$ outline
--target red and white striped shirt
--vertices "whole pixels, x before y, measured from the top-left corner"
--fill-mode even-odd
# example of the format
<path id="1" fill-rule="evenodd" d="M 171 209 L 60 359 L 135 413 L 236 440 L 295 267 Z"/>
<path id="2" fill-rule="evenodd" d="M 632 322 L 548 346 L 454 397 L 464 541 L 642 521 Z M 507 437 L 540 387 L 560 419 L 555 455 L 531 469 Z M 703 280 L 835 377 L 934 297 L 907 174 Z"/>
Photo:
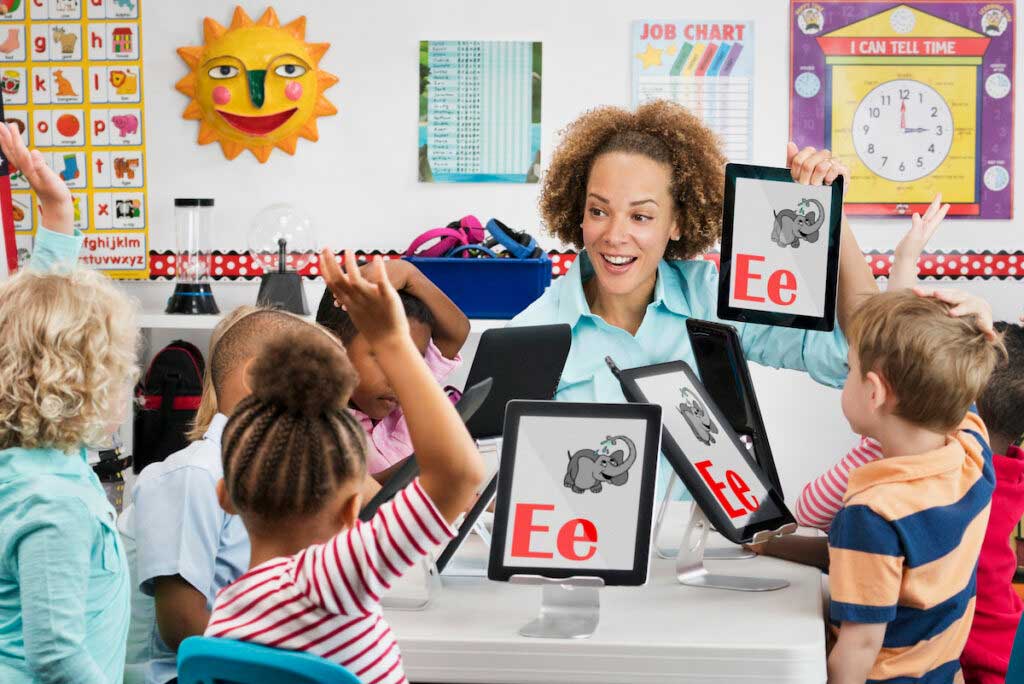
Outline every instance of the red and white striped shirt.
<path id="1" fill-rule="evenodd" d="M 455 536 L 417 479 L 382 507 L 370 521 L 341 532 L 325 544 L 311 546 L 294 556 L 273 559 L 253 568 L 218 593 L 205 636 L 254 642 L 284 649 L 309 652 L 341 664 L 367 684 L 406 684 L 399 648 L 381 611 L 380 597 L 400 575 L 435 546 Z"/>
<path id="2" fill-rule="evenodd" d="M 848 485 L 848 479 L 851 471 L 860 466 L 883 457 L 879 442 L 867 437 L 862 437 L 860 443 L 849 452 L 845 457 L 816 479 L 806 484 L 797 502 L 795 509 L 795 517 L 798 523 L 803 526 L 819 528 L 827 532 L 830 528 L 834 517 L 843 505 L 843 501 Z"/>

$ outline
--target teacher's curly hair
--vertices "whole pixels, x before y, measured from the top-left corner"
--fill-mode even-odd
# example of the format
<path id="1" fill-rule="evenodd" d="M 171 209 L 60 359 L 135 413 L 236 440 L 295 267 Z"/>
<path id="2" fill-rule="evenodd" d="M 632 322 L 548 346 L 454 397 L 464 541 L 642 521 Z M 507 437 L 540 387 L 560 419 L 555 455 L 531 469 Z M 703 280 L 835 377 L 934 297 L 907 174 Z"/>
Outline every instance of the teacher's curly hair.
<path id="1" fill-rule="evenodd" d="M 543 182 L 539 204 L 542 217 L 550 233 L 578 248 L 583 248 L 582 222 L 584 217 L 587 181 L 594 161 L 603 154 L 621 152 L 642 155 L 671 167 L 671 194 L 675 201 L 676 219 L 682 238 L 669 243 L 665 253 L 666 259 L 687 259 L 704 253 L 720 239 L 721 231 L 725 159 L 718 137 L 685 107 L 666 101 L 655 101 L 640 106 L 634 113 L 622 108 L 607 106 L 587 111 L 561 131 L 562 140 L 554 152 Z"/>

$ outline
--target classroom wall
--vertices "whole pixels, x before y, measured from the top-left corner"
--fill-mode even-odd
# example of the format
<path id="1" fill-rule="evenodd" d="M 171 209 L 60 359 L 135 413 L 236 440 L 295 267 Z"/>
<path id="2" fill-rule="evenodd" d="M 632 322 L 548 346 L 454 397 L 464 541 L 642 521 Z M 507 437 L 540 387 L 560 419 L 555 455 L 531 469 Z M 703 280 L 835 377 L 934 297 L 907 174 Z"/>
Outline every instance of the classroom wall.
<path id="1" fill-rule="evenodd" d="M 558 130 L 587 108 L 603 104 L 630 105 L 630 22 L 639 19 L 753 20 L 756 34 L 754 163 L 782 165 L 788 136 L 789 4 L 786 0 L 720 0 L 713 4 L 672 0 L 522 0 L 512 3 L 460 0 L 384 0 L 380 2 L 339 2 L 324 0 L 292 0 L 273 3 L 283 22 L 307 14 L 309 41 L 333 43 L 321 65 L 341 79 L 326 95 L 339 108 L 339 115 L 319 119 L 320 143 L 301 142 L 294 158 L 278 151 L 262 166 L 248 153 L 228 163 L 217 145 L 196 146 L 197 123 L 179 118 L 188 100 L 173 87 L 187 71 L 174 49 L 199 42 L 204 15 L 226 24 L 236 3 L 225 0 L 146 0 L 142 2 L 151 249 L 173 249 L 173 197 L 208 196 L 217 198 L 216 249 L 246 249 L 248 225 L 259 209 L 274 202 L 292 202 L 311 214 L 323 243 L 334 248 L 403 249 L 415 234 L 467 213 L 499 217 L 514 226 L 538 231 L 537 185 L 463 184 L 419 184 L 416 177 L 418 42 L 423 39 L 543 40 L 542 164 L 548 161 Z M 853 440 L 839 412 L 838 392 L 818 386 L 802 374 L 756 367 L 753 374 L 787 494 L 842 452 Z M 1020 221 L 950 220 L 933 239 L 933 249 L 1024 250 Z M 973 281 L 955 283 L 991 299 L 998 317 L 1010 318 L 1024 311 L 1019 281 Z M 852 224 L 863 249 L 892 249 L 908 221 L 859 219 Z M 159 309 L 171 286 L 166 283 L 125 284 L 150 311 Z M 222 307 L 255 299 L 255 283 L 214 284 Z M 1024 178 L 1018 178 L 1014 195 L 1018 213 L 1023 210 Z M 259 16 L 265 3 L 241 2 L 250 15 Z M 314 308 L 322 285 L 308 284 Z M 1018 45 L 1016 74 L 1022 74 L 1022 53 Z M 1017 111 L 1023 110 L 1020 89 L 1014 94 Z M 560 247 L 551 237 L 542 239 L 546 248 Z M 1020 152 L 1022 135 L 1018 131 L 1014 152 Z M 1011 24 L 1022 38 L 1021 21 Z"/>

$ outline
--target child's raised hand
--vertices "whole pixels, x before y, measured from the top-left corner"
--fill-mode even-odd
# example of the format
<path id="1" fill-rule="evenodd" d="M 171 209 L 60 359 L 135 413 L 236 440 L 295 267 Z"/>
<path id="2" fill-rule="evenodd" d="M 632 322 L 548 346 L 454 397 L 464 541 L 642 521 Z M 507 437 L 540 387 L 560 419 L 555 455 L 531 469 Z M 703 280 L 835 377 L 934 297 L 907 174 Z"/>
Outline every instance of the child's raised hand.
<path id="1" fill-rule="evenodd" d="M 829 150 L 818 150 L 813 147 L 798 148 L 796 144 L 790 141 L 787 146 L 787 166 L 791 171 L 792 179 L 800 184 L 819 185 L 830 185 L 840 174 L 844 179 L 844 193 L 848 191 L 850 179 L 849 169 L 837 158 L 833 157 Z"/>
<path id="2" fill-rule="evenodd" d="M 893 264 L 890 270 L 888 290 L 906 289 L 913 287 L 917 280 L 918 272 L 917 263 L 925 247 L 938 228 L 950 208 L 950 204 L 941 204 L 941 193 L 936 195 L 923 216 L 917 213 L 913 214 L 911 227 L 895 248 Z"/>
<path id="3" fill-rule="evenodd" d="M 408 342 L 411 338 L 403 306 L 396 290 L 387 277 L 381 257 L 375 257 L 372 264 L 373 282 L 365 277 L 357 265 L 354 254 L 350 249 L 345 251 L 345 273 L 339 268 L 330 250 L 324 249 L 320 256 L 321 272 L 336 301 L 348 312 L 360 334 L 364 335 L 372 347 L 394 340 Z"/>
<path id="4" fill-rule="evenodd" d="M 952 317 L 976 316 L 978 329 L 983 333 L 988 340 L 995 341 L 998 337 L 993 325 L 993 319 L 991 307 L 987 301 L 979 297 L 960 290 L 937 288 L 927 288 L 918 286 L 913 288 L 914 293 L 922 297 L 930 297 L 951 305 L 948 315 Z"/>
<path id="5" fill-rule="evenodd" d="M 22 139 L 20 132 L 13 123 L 0 124 L 0 149 L 13 168 L 22 172 L 37 197 L 42 224 L 48 229 L 69 235 L 73 234 L 74 212 L 72 196 L 67 186 L 54 170 L 47 165 L 39 151 L 35 150 L 29 151 Z"/>

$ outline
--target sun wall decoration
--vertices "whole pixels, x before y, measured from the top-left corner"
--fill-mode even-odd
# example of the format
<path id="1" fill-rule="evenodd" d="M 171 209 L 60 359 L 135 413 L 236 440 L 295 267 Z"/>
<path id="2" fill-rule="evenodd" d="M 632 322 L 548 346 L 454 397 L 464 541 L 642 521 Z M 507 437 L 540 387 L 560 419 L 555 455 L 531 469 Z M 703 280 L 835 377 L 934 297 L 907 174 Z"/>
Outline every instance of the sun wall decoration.
<path id="1" fill-rule="evenodd" d="M 330 43 L 307 43 L 305 39 L 306 17 L 302 16 L 282 26 L 272 7 L 254 22 L 241 7 L 236 7 L 230 26 L 226 28 L 210 17 L 204 19 L 204 45 L 180 47 L 177 51 L 191 71 L 176 84 L 177 89 L 191 98 L 182 118 L 199 121 L 198 144 L 219 142 L 225 157 L 234 159 L 247 149 L 263 164 L 275 147 L 294 155 L 299 137 L 318 141 L 317 117 L 336 114 L 337 110 L 322 93 L 338 81 L 337 77 L 318 68 L 320 60 L 329 47 Z"/>

